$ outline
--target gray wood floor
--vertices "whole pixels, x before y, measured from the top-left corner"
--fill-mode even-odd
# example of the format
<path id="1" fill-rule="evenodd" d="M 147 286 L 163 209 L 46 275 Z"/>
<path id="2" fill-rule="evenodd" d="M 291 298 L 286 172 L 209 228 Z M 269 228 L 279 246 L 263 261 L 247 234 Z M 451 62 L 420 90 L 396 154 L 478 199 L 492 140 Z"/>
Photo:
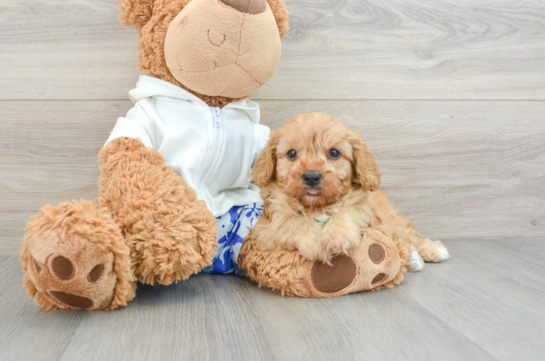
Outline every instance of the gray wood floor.
<path id="1" fill-rule="evenodd" d="M 400 287 L 390 290 L 356 294 L 334 299 L 309 299 L 285 298 L 268 290 L 260 289 L 249 280 L 235 276 L 197 275 L 184 282 L 168 287 L 140 287 L 136 299 L 125 308 L 108 312 L 67 311 L 42 311 L 27 297 L 21 283 L 22 272 L 15 256 L 0 256 L 0 356 L 0 360 L 194 360 L 289 360 L 296 359 L 319 360 L 542 360 L 545 353 L 545 286 L 544 275 L 545 238 L 477 240 L 445 242 L 454 257 L 441 264 L 429 264 L 419 273 L 409 273 Z"/>

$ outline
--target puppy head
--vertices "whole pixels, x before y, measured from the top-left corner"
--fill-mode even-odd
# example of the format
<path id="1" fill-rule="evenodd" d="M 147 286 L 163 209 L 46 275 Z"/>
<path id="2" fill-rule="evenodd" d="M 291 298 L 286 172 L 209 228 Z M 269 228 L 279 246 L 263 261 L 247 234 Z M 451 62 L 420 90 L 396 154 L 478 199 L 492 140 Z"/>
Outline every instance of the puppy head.
<path id="1" fill-rule="evenodd" d="M 380 175 L 372 154 L 360 138 L 358 134 L 351 131 L 332 116 L 320 113 L 298 115 L 281 128 L 272 132 L 268 145 L 262 152 L 257 161 L 252 175 L 255 183 L 258 187 L 263 187 L 272 182 L 276 182 L 283 192 L 299 201 L 305 208 L 320 208 L 335 203 L 352 188 L 361 188 L 371 191 L 378 189 L 380 182 Z"/>

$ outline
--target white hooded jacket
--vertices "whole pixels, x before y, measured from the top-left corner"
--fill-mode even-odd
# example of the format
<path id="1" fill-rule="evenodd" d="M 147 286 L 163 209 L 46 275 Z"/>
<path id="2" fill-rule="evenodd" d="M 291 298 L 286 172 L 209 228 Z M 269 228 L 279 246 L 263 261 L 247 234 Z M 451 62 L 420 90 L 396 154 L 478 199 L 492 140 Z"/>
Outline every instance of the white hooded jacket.
<path id="1" fill-rule="evenodd" d="M 226 213 L 234 206 L 251 204 L 261 199 L 259 189 L 252 183 L 251 172 L 260 151 L 266 146 L 271 130 L 266 126 L 259 124 L 260 113 L 258 104 L 250 100 L 244 100 L 228 104 L 222 109 L 208 106 L 204 101 L 174 84 L 148 76 L 141 76 L 135 88 L 129 92 L 131 100 L 136 104 L 125 116 L 119 118 L 106 143 L 121 137 L 139 138 L 145 146 L 155 148 L 164 158 L 166 164 L 170 166 L 185 180 L 187 185 L 195 189 L 199 198 L 205 201 L 210 211 L 217 217 Z"/>

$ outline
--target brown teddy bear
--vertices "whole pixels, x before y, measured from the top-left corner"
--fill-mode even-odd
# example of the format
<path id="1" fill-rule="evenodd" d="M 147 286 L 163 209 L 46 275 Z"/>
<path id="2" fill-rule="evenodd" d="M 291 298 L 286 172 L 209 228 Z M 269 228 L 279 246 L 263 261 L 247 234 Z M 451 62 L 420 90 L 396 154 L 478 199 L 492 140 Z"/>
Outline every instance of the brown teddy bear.
<path id="1" fill-rule="evenodd" d="M 136 282 L 167 285 L 185 278 L 210 266 L 218 247 L 216 217 L 228 214 L 233 207 L 259 201 L 259 190 L 251 182 L 251 168 L 259 152 L 265 145 L 270 131 L 259 123 L 259 107 L 247 99 L 272 77 L 280 61 L 280 40 L 288 30 L 287 10 L 282 0 L 120 0 L 121 22 L 138 30 L 139 65 L 144 74 L 129 95 L 136 104 L 125 117 L 119 118 L 106 146 L 99 152 L 100 174 L 98 199 L 43 207 L 29 222 L 20 259 L 25 272 L 24 283 L 30 296 L 45 309 L 63 308 L 112 309 L 125 305 L 135 296 Z"/>
<path id="2" fill-rule="evenodd" d="M 99 157 L 101 172 L 98 197 L 94 200 L 60 204 L 55 207 L 47 205 L 29 221 L 20 258 L 25 273 L 24 284 L 30 296 L 43 308 L 116 309 L 135 297 L 136 282 L 169 285 L 201 271 L 225 273 L 242 271 L 262 284 L 301 296 L 331 296 L 397 284 L 401 281 L 406 255 L 383 233 L 372 231 L 364 237 L 361 247 L 350 257 L 337 257 L 333 268 L 321 262 L 312 262 L 293 252 L 260 252 L 251 241 L 237 260 L 244 239 L 264 209 L 259 190 L 252 180 L 251 174 L 259 153 L 267 144 L 271 130 L 259 123 L 259 106 L 248 98 L 272 77 L 280 60 L 280 40 L 288 30 L 287 10 L 281 0 L 120 0 L 121 22 L 139 30 L 138 46 L 142 75 L 136 87 L 129 94 L 135 105 L 124 117 L 119 118 Z M 387 254 L 383 265 L 373 266 L 368 251 L 374 245 Z M 385 278 L 370 284 L 373 277 L 361 270 L 382 268 Z"/>

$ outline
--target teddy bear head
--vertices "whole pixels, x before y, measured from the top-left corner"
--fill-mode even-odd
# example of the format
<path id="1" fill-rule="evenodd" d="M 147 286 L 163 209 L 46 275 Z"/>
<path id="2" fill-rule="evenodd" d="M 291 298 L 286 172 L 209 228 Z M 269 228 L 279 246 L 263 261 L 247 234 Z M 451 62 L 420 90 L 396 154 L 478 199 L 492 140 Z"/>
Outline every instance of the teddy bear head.
<path id="1" fill-rule="evenodd" d="M 248 98 L 274 75 L 280 59 L 280 40 L 289 29 L 287 11 L 282 0 L 119 0 L 119 6 L 121 11 L 120 20 L 122 24 L 134 27 L 139 31 L 138 48 L 140 56 L 139 67 L 144 74 L 170 82 L 196 95 L 211 106 L 223 106 L 231 102 Z"/>

